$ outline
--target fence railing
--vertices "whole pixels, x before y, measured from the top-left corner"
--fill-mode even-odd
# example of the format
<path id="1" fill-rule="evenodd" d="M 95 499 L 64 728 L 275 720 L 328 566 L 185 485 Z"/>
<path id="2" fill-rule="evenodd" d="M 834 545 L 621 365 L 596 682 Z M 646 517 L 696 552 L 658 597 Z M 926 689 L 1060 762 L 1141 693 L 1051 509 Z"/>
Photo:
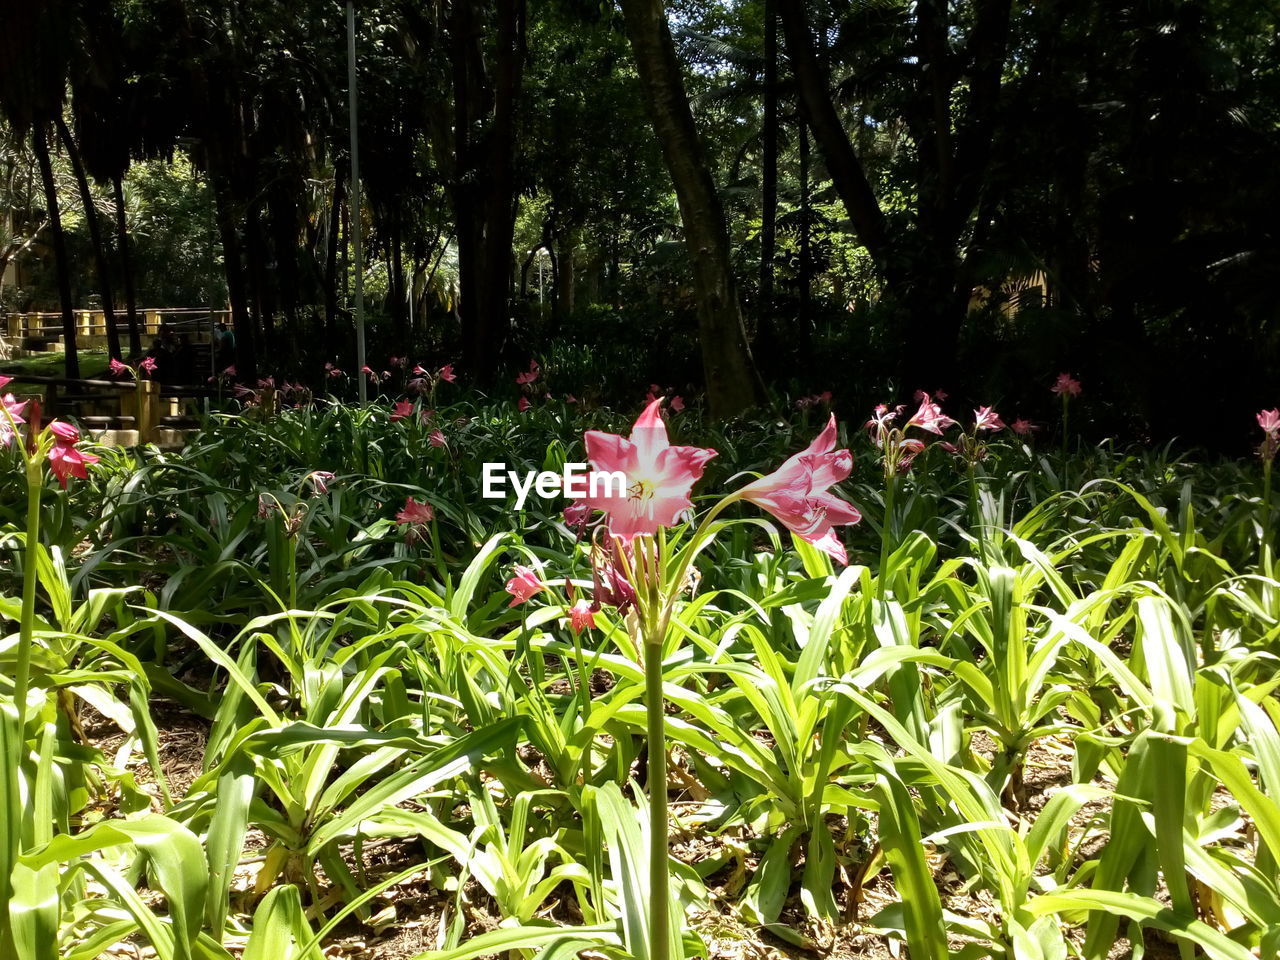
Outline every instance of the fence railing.
<path id="1" fill-rule="evenodd" d="M 109 428 L 112 423 L 136 430 L 139 443 L 161 442 L 166 423 L 175 418 L 181 419 L 186 403 L 216 394 L 213 388 L 181 385 L 163 385 L 155 381 L 80 379 L 27 374 L 14 374 L 7 388 L 21 397 L 39 397 L 46 417 L 69 413 L 91 428 Z"/>
<path id="2" fill-rule="evenodd" d="M 150 308 L 137 310 L 141 332 L 145 336 L 157 335 L 162 324 L 168 324 L 180 332 L 209 332 L 216 323 L 226 323 L 230 327 L 235 327 L 230 310 L 210 310 L 206 308 Z M 63 320 L 61 312 L 45 312 L 6 313 L 0 328 L 11 342 L 28 339 L 60 339 L 63 333 Z M 106 337 L 105 315 L 102 310 L 75 310 L 76 336 L 85 338 Z M 127 336 L 127 318 L 124 310 L 118 309 L 116 313 L 117 325 L 122 337 Z"/>

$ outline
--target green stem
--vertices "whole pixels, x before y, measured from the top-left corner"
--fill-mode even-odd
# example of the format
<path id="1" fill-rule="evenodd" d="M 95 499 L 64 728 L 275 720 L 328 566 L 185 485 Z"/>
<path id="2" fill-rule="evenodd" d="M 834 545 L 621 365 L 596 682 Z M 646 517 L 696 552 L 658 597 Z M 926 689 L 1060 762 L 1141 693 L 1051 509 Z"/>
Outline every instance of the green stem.
<path id="1" fill-rule="evenodd" d="M 650 831 L 650 939 L 649 960 L 669 960 L 669 874 L 667 776 L 664 723 L 662 641 L 652 642 L 647 637 L 644 647 L 644 665 L 646 686 L 648 769 Z"/>
<path id="2" fill-rule="evenodd" d="M 1271 485 L 1272 463 L 1271 459 L 1265 459 L 1263 467 L 1263 511 L 1262 534 L 1262 563 L 1264 575 L 1270 579 L 1273 575 L 1273 563 L 1271 553 Z"/>
<path id="3" fill-rule="evenodd" d="M 1069 394 L 1064 390 L 1062 394 L 1063 413 L 1062 436 L 1062 466 L 1063 474 L 1062 483 L 1063 489 L 1066 489 L 1066 477 L 1068 450 L 1069 424 Z"/>
<path id="4" fill-rule="evenodd" d="M 585 662 L 584 652 L 579 632 L 570 628 L 572 638 L 576 667 L 579 704 L 579 719 L 583 729 L 590 725 L 592 706 L 590 687 L 590 680 Z M 592 770 L 592 748 L 595 736 L 590 736 L 585 739 L 582 756 L 577 767 L 583 777 L 584 783 L 590 782 Z M 565 615 L 569 617 L 570 607 L 565 606 Z M 570 673 L 566 668 L 566 677 Z"/>
<path id="5" fill-rule="evenodd" d="M 877 589 L 880 600 L 884 599 L 886 592 L 886 572 L 888 568 L 889 560 L 894 548 L 895 508 L 897 476 L 893 475 L 886 477 L 885 497 L 884 501 L 885 507 L 882 528 L 882 538 L 879 568 L 877 572 Z"/>
<path id="6" fill-rule="evenodd" d="M 976 533 L 980 548 L 985 544 L 985 534 L 982 519 L 979 490 L 976 477 L 976 465 L 971 461 L 968 467 L 968 481 L 970 497 L 971 523 Z"/>
<path id="7" fill-rule="evenodd" d="M 291 535 L 286 527 L 282 532 L 285 538 L 285 545 L 288 564 L 287 570 L 289 590 L 288 594 L 289 610 L 297 610 L 297 558 L 298 542 L 300 538 L 298 533 Z M 286 525 L 290 522 L 286 519 L 281 522 Z"/>
<path id="8" fill-rule="evenodd" d="M 0 951 L 9 956 L 13 950 L 12 930 L 9 909 L 12 896 L 11 871 L 21 848 L 21 830 L 22 812 L 20 798 L 22 760 L 26 754 L 25 739 L 26 705 L 29 687 L 31 653 L 34 631 L 36 590 L 38 577 L 36 553 L 39 548 L 40 506 L 43 483 L 42 450 L 38 448 L 29 456 L 24 449 L 28 490 L 28 509 L 25 539 L 22 601 L 19 636 L 14 677 L 14 743 L 7 745 L 3 775 L 8 779 L 5 792 L 8 808 L 0 812 L 7 819 L 7 829 L 3 831 L 6 847 L 1 862 L 5 868 L 0 876 Z"/>
<path id="9" fill-rule="evenodd" d="M 27 696 L 29 685 L 31 650 L 33 641 L 37 579 L 36 553 L 39 548 L 40 507 L 43 484 L 43 471 L 41 461 L 33 457 L 27 461 L 27 476 L 28 498 L 23 587 L 19 642 L 15 672 L 15 708 L 17 712 L 18 730 L 21 738 L 25 721 Z"/>

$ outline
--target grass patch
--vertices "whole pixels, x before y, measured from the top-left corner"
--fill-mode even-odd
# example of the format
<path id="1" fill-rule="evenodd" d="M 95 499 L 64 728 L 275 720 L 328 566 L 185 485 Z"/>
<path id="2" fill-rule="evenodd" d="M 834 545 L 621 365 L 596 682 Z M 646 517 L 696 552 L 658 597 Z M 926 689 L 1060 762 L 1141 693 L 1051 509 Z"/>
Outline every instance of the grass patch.
<path id="1" fill-rule="evenodd" d="M 0 362 L 0 372 L 11 375 L 32 375 L 56 377 L 65 375 L 65 358 L 63 353 L 49 352 Z M 80 350 L 78 354 L 80 369 L 80 376 L 85 379 L 99 379 L 105 375 L 109 361 L 109 356 L 107 350 Z"/>

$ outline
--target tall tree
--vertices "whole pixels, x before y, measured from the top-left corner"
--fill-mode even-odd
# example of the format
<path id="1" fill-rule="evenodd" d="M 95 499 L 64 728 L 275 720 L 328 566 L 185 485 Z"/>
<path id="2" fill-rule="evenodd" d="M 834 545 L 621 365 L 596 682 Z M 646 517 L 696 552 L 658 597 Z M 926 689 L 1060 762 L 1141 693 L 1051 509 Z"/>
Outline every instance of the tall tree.
<path id="1" fill-rule="evenodd" d="M 761 245 L 759 292 L 760 323 L 772 327 L 778 196 L 778 108 L 779 104 L 776 0 L 764 0 L 764 77 L 761 164 L 761 190 L 762 194 L 760 239 Z"/>
<path id="2" fill-rule="evenodd" d="M 67 79 L 68 47 L 65 28 L 73 13 L 63 0 L 50 0 L 39 4 L 7 3 L 0 7 L 0 62 L 5 66 L 0 72 L 0 105 L 18 137 L 30 133 L 43 184 L 51 238 L 55 254 L 61 305 L 66 374 L 70 378 L 79 378 L 79 366 L 67 254 L 48 139 L 53 120 L 62 113 Z"/>
<path id="3" fill-rule="evenodd" d="M 62 117 L 58 116 L 54 121 L 60 139 L 67 153 L 77 185 L 93 252 L 107 335 L 109 356 L 117 361 L 122 359 L 120 340 L 117 325 L 111 279 L 112 273 L 109 265 L 98 213 L 77 144 Z"/>
<path id="4" fill-rule="evenodd" d="M 904 353 L 903 374 L 932 387 L 951 371 L 974 278 L 972 268 L 978 245 L 966 242 L 979 205 L 983 201 L 1010 30 L 1011 0 L 971 0 L 966 5 L 967 29 L 948 0 L 920 0 L 900 12 L 909 22 L 902 32 L 905 42 L 887 55 L 903 66 L 890 111 L 910 135 L 914 164 L 912 191 L 916 199 L 905 224 L 892 226 L 874 191 L 867 168 L 841 119 L 809 19 L 812 2 L 781 3 L 779 11 L 804 116 L 859 239 L 873 258 L 904 315 L 903 334 L 910 330 L 910 350 Z"/>
<path id="5" fill-rule="evenodd" d="M 131 356 L 138 357 L 142 355 L 141 328 L 138 315 L 135 284 L 134 261 L 131 248 L 132 242 L 128 231 L 123 183 L 123 172 L 117 172 L 111 177 L 115 217 L 116 237 L 120 266 L 120 270 L 124 289 Z"/>
<path id="6" fill-rule="evenodd" d="M 709 404 L 713 417 L 736 416 L 763 398 L 763 388 L 752 359 L 731 262 L 731 250 L 723 209 L 697 132 L 662 0 L 622 0 L 622 8 L 640 80 L 644 89 L 652 123 L 675 188 L 693 273 L 699 322 L 699 336 Z"/>
<path id="7" fill-rule="evenodd" d="M 521 91 L 526 57 L 526 0 L 495 0 L 491 3 L 452 0 L 449 17 L 449 51 L 452 70 L 454 147 L 452 189 L 457 237 L 464 358 L 469 370 L 480 380 L 491 376 L 496 368 L 508 323 L 513 271 L 512 245 L 517 201 L 515 179 L 516 110 Z M 492 49 L 492 61 L 485 59 L 486 46 Z"/>

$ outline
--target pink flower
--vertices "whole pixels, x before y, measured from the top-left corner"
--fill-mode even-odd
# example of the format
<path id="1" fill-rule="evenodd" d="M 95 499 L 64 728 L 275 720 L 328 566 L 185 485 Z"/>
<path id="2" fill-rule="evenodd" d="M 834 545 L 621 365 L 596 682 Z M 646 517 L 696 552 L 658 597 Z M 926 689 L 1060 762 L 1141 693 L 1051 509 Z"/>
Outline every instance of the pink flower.
<path id="1" fill-rule="evenodd" d="M 422 377 L 427 375 L 427 370 L 422 367 L 420 363 L 414 366 L 411 372 L 414 376 Z"/>
<path id="2" fill-rule="evenodd" d="M 5 394 L 0 400 L 4 411 L 0 416 L 0 446 L 8 447 L 14 436 L 14 426 L 26 423 L 21 415 L 27 406 L 27 401 L 17 401 L 12 394 Z M 4 387 L 12 378 L 0 376 L 0 388 Z"/>
<path id="3" fill-rule="evenodd" d="M 1269 464 L 1273 461 L 1278 449 L 1280 449 L 1280 411 L 1273 409 L 1260 411 L 1256 416 L 1257 421 L 1260 427 L 1264 432 L 1264 440 L 1258 451 L 1261 458 Z M 1 424 L 0 429 L 4 429 Z"/>
<path id="4" fill-rule="evenodd" d="M 111 376 L 120 376 L 128 372 L 132 372 L 130 368 L 119 360 L 114 358 L 109 361 L 108 371 Z"/>
<path id="5" fill-rule="evenodd" d="M 571 394 L 567 394 L 565 400 L 566 404 L 576 404 L 579 402 L 575 396 Z"/>
<path id="6" fill-rule="evenodd" d="M 991 406 L 983 406 L 975 410 L 975 430 L 999 431 L 1006 426 Z"/>
<path id="7" fill-rule="evenodd" d="M 79 441 L 80 435 L 78 429 L 72 425 L 61 421 L 54 420 L 49 424 L 47 428 L 56 438 L 55 442 L 73 444 Z"/>
<path id="8" fill-rule="evenodd" d="M 629 552 L 629 548 L 624 547 L 620 549 L 619 541 L 609 538 L 606 547 L 595 546 L 592 550 L 593 590 L 593 608 L 598 610 L 602 606 L 606 605 L 615 607 L 621 616 L 637 601 L 635 589 L 623 573 L 619 556 L 621 552 Z"/>
<path id="9" fill-rule="evenodd" d="M 156 361 L 151 357 L 147 356 L 139 363 L 139 369 L 148 375 L 148 376 L 154 373 L 157 367 Z"/>
<path id="10" fill-rule="evenodd" d="M 413 497 L 409 497 L 406 501 L 403 508 L 396 516 L 396 524 L 426 524 L 431 522 L 434 517 L 434 510 L 430 504 L 416 501 Z"/>
<path id="11" fill-rule="evenodd" d="M 1264 410 L 1257 413 L 1256 418 L 1259 426 L 1268 436 L 1273 438 L 1280 437 L 1280 410 L 1276 409 Z M 4 386 L 1 382 L 0 386 Z"/>
<path id="12" fill-rule="evenodd" d="M 330 378 L 333 378 L 345 376 L 345 373 L 331 362 L 326 362 L 325 367 L 325 371 Z"/>
<path id="13" fill-rule="evenodd" d="M 681 397 L 678 395 L 673 397 L 669 405 L 669 408 L 672 413 L 678 413 L 685 409 L 685 405 Z"/>
<path id="14" fill-rule="evenodd" d="M 903 410 L 902 405 L 891 409 L 887 404 L 878 404 L 875 408 L 872 416 L 864 426 L 877 446 L 881 446 L 883 441 L 882 434 L 889 429 L 896 418 Z"/>
<path id="15" fill-rule="evenodd" d="M 787 459 L 777 470 L 749 484 L 738 492 L 739 496 L 754 503 L 771 514 L 797 535 L 843 564 L 847 564 L 846 552 L 833 527 L 860 522 L 861 514 L 850 505 L 829 492 L 831 486 L 848 479 L 854 459 L 847 449 L 836 450 L 837 424 L 833 414 L 827 425 L 809 447 Z"/>
<path id="16" fill-rule="evenodd" d="M 399 401 L 394 404 L 393 411 L 389 418 L 391 422 L 396 422 L 411 416 L 413 409 L 413 404 L 408 401 Z"/>
<path id="17" fill-rule="evenodd" d="M 942 413 L 938 404 L 932 401 L 928 393 L 923 393 L 919 409 L 908 422 L 907 427 L 916 426 L 922 429 L 940 436 L 945 429 L 955 424 L 954 420 Z"/>
<path id="18" fill-rule="evenodd" d="M 438 376 L 442 381 L 451 383 L 455 381 L 456 377 L 453 366 L 452 364 L 447 364 L 438 370 Z"/>
<path id="19" fill-rule="evenodd" d="M 913 400 L 918 403 L 929 401 L 930 395 L 924 391 L 917 389 L 913 395 Z M 934 391 L 933 398 L 938 402 L 942 402 L 948 399 L 948 393 L 940 388 Z"/>
<path id="20" fill-rule="evenodd" d="M 222 371 L 222 376 L 229 379 L 234 379 L 237 375 L 236 365 L 229 365 Z M 340 375 L 341 371 L 336 372 Z"/>
<path id="21" fill-rule="evenodd" d="M 401 357 L 397 357 L 393 355 L 389 357 L 388 363 L 391 368 L 396 369 L 403 366 L 405 358 Z"/>
<path id="22" fill-rule="evenodd" d="M 1010 429 L 1016 434 L 1020 436 L 1029 436 L 1040 427 L 1023 418 L 1018 418 L 1010 425 Z"/>
<path id="23" fill-rule="evenodd" d="M 910 469 L 915 458 L 926 449 L 924 442 L 917 439 L 907 439 L 902 442 L 899 448 L 899 460 L 897 466 L 898 472 L 905 472 Z"/>
<path id="24" fill-rule="evenodd" d="M 514 568 L 514 576 L 507 581 L 504 589 L 514 597 L 508 607 L 514 607 L 529 600 L 533 596 L 545 589 L 545 585 L 539 580 L 535 571 L 529 567 L 517 564 Z"/>
<path id="25" fill-rule="evenodd" d="M 429 444 L 434 447 L 443 447 L 447 446 L 447 441 L 442 431 L 438 429 L 434 429 L 429 433 L 428 440 Z"/>
<path id="26" fill-rule="evenodd" d="M 257 388 L 261 390 L 275 389 L 274 377 L 266 377 L 258 380 L 257 383 Z"/>
<path id="27" fill-rule="evenodd" d="M 532 406 L 527 396 L 521 396 L 518 402 L 518 410 L 521 412 L 525 412 Z"/>
<path id="28" fill-rule="evenodd" d="M 1082 390 L 1081 383 L 1073 378 L 1067 371 L 1059 374 L 1054 384 L 1051 388 L 1052 393 L 1062 396 L 1068 395 L 1072 397 L 1076 397 L 1080 395 Z"/>
<path id="29" fill-rule="evenodd" d="M 687 446 L 671 446 L 659 410 L 661 399 L 649 403 L 634 425 L 629 439 L 600 431 L 587 431 L 584 436 L 587 454 L 592 470 L 587 479 L 588 488 L 595 481 L 597 488 L 579 501 L 608 514 L 611 534 L 627 542 L 638 535 L 652 535 L 660 526 L 673 526 L 678 516 L 691 508 L 690 492 L 693 485 L 701 476 L 707 462 L 718 454 L 714 450 Z M 624 479 L 623 491 L 619 492 L 616 481 L 610 483 L 610 476 L 620 473 Z"/>
<path id="30" fill-rule="evenodd" d="M 593 510 L 589 505 L 576 501 L 565 508 L 564 513 L 564 518 L 567 526 L 578 529 L 579 535 L 589 522 Z"/>
<path id="31" fill-rule="evenodd" d="M 516 375 L 515 382 L 519 385 L 523 385 L 530 384 L 537 380 L 540 370 L 540 368 L 536 360 L 531 359 L 528 372 Z"/>
<path id="32" fill-rule="evenodd" d="M 570 608 L 569 615 L 571 628 L 576 635 L 584 628 L 592 629 L 596 628 L 595 613 L 590 602 L 585 599 L 580 599 Z"/>
<path id="33" fill-rule="evenodd" d="M 81 439 L 78 430 L 69 424 L 55 420 L 49 424 L 48 428 L 55 438 L 55 442 L 48 454 L 50 469 L 57 478 L 62 488 L 66 489 L 68 477 L 72 476 L 88 480 L 86 466 L 98 462 L 100 458 L 80 451 L 74 446 Z"/>
<path id="34" fill-rule="evenodd" d="M 326 471 L 314 471 L 306 478 L 311 484 L 316 495 L 322 495 L 328 492 L 328 485 L 334 478 L 334 473 Z"/>
<path id="35" fill-rule="evenodd" d="M 0 375 L 0 389 L 2 389 L 6 386 L 12 381 L 12 377 Z"/>

